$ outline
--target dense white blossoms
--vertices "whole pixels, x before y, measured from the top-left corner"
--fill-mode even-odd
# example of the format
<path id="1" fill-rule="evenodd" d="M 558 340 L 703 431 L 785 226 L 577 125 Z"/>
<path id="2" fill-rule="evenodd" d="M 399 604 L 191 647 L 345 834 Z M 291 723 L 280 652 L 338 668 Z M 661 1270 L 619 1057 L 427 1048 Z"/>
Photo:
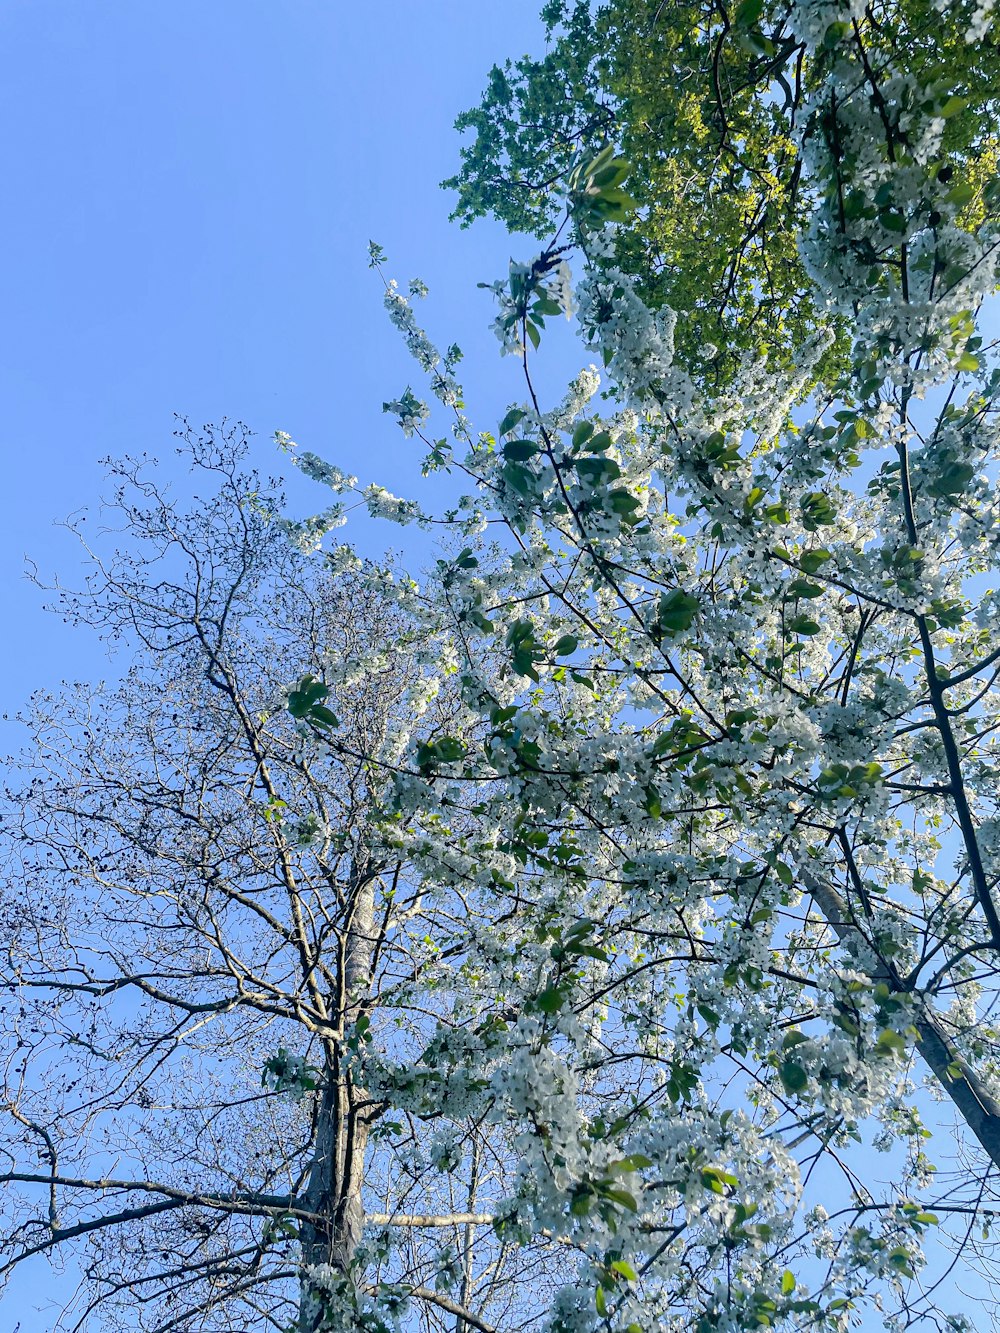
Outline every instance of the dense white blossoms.
<path id="1" fill-rule="evenodd" d="M 798 137 L 814 214 L 801 246 L 828 317 L 781 375 L 751 356 L 713 396 L 675 361 L 674 331 L 685 313 L 647 309 L 632 278 L 614 264 L 608 231 L 580 224 L 582 271 L 571 294 L 568 264 L 555 244 L 493 286 L 502 350 L 521 355 L 527 380 L 497 431 L 471 431 L 453 369 L 416 322 L 410 300 L 389 282 L 386 307 L 449 420 L 451 443 L 429 439 L 430 406 L 410 391 L 386 407 L 428 446 L 428 469 L 454 461 L 475 487 L 445 516 L 456 537 L 408 603 L 421 626 L 421 676 L 405 696 L 416 721 L 441 687 L 434 660 L 461 685 L 450 726 L 399 745 L 388 823 L 426 894 L 459 894 L 468 912 L 452 941 L 424 940 L 421 979 L 445 1010 L 419 1060 L 370 1050 L 359 1068 L 371 1091 L 412 1117 L 444 1113 L 494 1128 L 516 1157 L 499 1173 L 492 1227 L 505 1244 L 551 1243 L 554 1293 L 536 1324 L 562 1333 L 823 1328 L 843 1331 L 874 1293 L 896 1302 L 921 1271 L 923 1236 L 943 1220 L 921 1201 L 934 1177 L 910 1074 L 916 1058 L 999 1165 L 1000 1113 L 980 1114 L 998 1096 L 996 1032 L 981 1020 L 979 962 L 1000 946 L 994 894 L 1000 872 L 995 597 L 981 582 L 997 566 L 996 425 L 1000 379 L 985 363 L 975 317 L 997 282 L 998 233 L 974 214 L 945 159 L 950 91 L 867 61 L 865 6 L 836 0 L 800 0 L 789 20 L 815 61 Z M 554 409 L 540 408 L 531 361 L 552 310 L 572 311 L 605 370 L 584 369 Z M 897 1155 L 898 1189 L 870 1187 L 842 1164 L 858 1140 Z M 844 316 L 850 323 L 849 371 L 802 401 Z M 373 484 L 358 492 L 372 514 L 406 524 L 423 511 Z M 435 1137 L 423 1170 L 455 1172 L 455 1136 Z M 942 22 L 985 31 L 988 9 L 944 6 Z M 491 547 L 478 534 L 488 521 L 504 535 Z M 337 470 L 308 466 L 337 490 Z"/>

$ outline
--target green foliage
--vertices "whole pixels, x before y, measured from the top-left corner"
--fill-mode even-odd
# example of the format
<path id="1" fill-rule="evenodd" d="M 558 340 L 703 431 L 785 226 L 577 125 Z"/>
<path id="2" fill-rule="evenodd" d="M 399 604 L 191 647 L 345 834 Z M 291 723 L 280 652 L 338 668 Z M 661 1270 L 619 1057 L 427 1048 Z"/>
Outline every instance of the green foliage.
<path id="1" fill-rule="evenodd" d="M 311 675 L 306 674 L 288 694 L 287 705 L 289 714 L 297 720 L 305 722 L 322 729 L 327 729 L 339 725 L 338 717 L 323 703 L 330 691 L 327 686 Z"/>
<path id="2" fill-rule="evenodd" d="M 869 6 L 863 30 L 834 22 L 810 62 L 791 27 L 787 2 L 748 0 L 732 8 L 718 0 L 663 5 L 659 0 L 552 0 L 543 10 L 548 53 L 493 67 L 480 105 L 461 114 L 455 126 L 476 136 L 461 149 L 461 168 L 443 184 L 459 193 L 453 215 L 465 225 L 492 214 L 513 230 L 546 235 L 560 213 L 564 190 L 579 183 L 580 164 L 603 150 L 602 166 L 616 176 L 610 188 L 619 191 L 629 163 L 629 197 L 642 211 L 616 238 L 616 261 L 636 278 L 648 303 L 669 305 L 681 314 L 675 336 L 678 355 L 694 376 L 710 384 L 727 381 L 745 352 L 765 353 L 775 368 L 789 366 L 795 349 L 828 320 L 799 254 L 798 241 L 813 203 L 802 183 L 801 158 L 792 138 L 805 98 L 845 40 L 865 41 L 873 63 L 890 63 L 905 49 L 907 70 L 940 92 L 936 113 L 945 121 L 943 170 L 955 175 L 954 200 L 975 224 L 994 206 L 987 184 L 995 174 L 1000 150 L 1000 57 L 995 46 L 942 33 L 931 0 Z M 816 373 L 826 378 L 845 366 L 847 331 L 841 328 Z M 887 230 L 902 234 L 909 222 L 885 203 L 879 216 Z M 881 206 L 859 195 L 842 201 L 847 214 Z M 601 220 L 588 208 L 585 222 Z"/>

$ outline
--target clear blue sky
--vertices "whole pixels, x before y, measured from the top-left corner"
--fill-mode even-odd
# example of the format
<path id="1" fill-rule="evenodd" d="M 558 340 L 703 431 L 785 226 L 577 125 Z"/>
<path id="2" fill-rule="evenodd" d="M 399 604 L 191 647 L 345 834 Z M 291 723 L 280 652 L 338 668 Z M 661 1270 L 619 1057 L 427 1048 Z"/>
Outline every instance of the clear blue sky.
<path id="1" fill-rule="evenodd" d="M 263 468 L 281 468 L 269 441 L 274 428 L 401 494 L 416 488 L 416 453 L 379 409 L 418 376 L 388 325 L 365 251 L 370 236 L 382 242 L 398 277 L 422 276 L 432 287 L 425 311 L 440 342 L 460 341 L 487 427 L 503 403 L 520 392 L 512 364 L 496 358 L 489 297 L 474 284 L 502 273 L 513 245 L 487 223 L 464 232 L 446 221 L 451 199 L 437 184 L 457 166 L 456 113 L 477 100 L 491 62 L 539 46 L 538 1 L 380 0 L 360 5 L 331 0 L 100 0 L 5 0 L 0 9 L 0 179 L 3 183 L 0 380 L 6 462 L 0 529 L 2 619 L 15 646 L 0 665 L 0 712 L 14 708 L 34 686 L 100 674 L 104 665 L 96 646 L 42 614 L 40 594 L 21 578 L 25 554 L 71 581 L 79 560 L 71 540 L 52 523 L 101 494 L 101 456 L 130 450 L 170 456 L 174 412 L 201 422 L 238 417 L 260 433 L 258 456 Z M 327 499 L 302 483 L 293 492 L 300 512 Z M 399 542 L 399 529 L 386 528 L 384 542 Z"/>

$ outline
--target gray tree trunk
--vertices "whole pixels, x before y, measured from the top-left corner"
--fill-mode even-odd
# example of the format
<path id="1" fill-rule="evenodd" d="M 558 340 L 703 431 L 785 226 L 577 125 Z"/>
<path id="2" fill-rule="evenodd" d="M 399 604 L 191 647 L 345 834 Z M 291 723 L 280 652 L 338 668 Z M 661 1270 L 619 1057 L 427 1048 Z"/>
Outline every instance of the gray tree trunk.
<path id="1" fill-rule="evenodd" d="M 305 1269 L 326 1265 L 350 1282 L 350 1267 L 362 1235 L 365 1217 L 362 1196 L 365 1153 L 369 1129 L 367 1098 L 355 1086 L 346 1063 L 343 1039 L 329 1044 L 324 1078 L 318 1104 L 314 1153 L 303 1205 L 321 1220 L 303 1223 L 300 1230 L 301 1261 Z M 341 984 L 338 1030 L 346 1035 L 356 1023 L 369 992 L 374 946 L 374 904 L 375 878 L 370 872 L 358 871 L 356 887 L 350 899 L 348 923 L 342 937 Z M 320 1333 L 322 1322 L 321 1308 L 313 1297 L 307 1272 L 302 1273 L 298 1333 Z"/>

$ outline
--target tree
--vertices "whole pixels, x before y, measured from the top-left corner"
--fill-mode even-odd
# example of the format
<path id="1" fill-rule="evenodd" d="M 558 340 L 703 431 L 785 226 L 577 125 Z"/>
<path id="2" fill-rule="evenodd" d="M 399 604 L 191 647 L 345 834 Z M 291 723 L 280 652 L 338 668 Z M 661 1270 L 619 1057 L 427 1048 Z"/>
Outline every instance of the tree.
<path id="1" fill-rule="evenodd" d="M 407 584 L 393 599 L 345 548 L 332 562 L 312 562 L 288 541 L 310 545 L 312 532 L 280 521 L 275 490 L 240 468 L 246 441 L 241 427 L 184 437 L 196 471 L 218 493 L 186 510 L 172 500 L 145 463 L 114 467 L 124 547 L 109 558 L 96 551 L 86 591 L 60 597 L 62 613 L 138 651 L 117 687 L 37 695 L 26 719 L 31 739 L 23 785 L 7 792 L 3 989 L 8 1037 L 4 1061 L 4 1272 L 31 1256 L 75 1247 L 86 1282 L 82 1304 L 59 1327 L 114 1329 L 319 1329 L 353 1263 L 362 1265 L 353 1303 L 378 1293 L 383 1316 L 351 1316 L 376 1329 L 407 1296 L 422 1327 L 489 1328 L 480 1312 L 506 1303 L 510 1285 L 537 1262 L 483 1231 L 511 1150 L 505 1127 L 485 1125 L 455 1078 L 435 1071 L 431 1036 L 460 1013 L 463 972 L 512 908 L 485 903 L 471 940 L 465 928 L 472 901 L 460 888 L 420 893 L 384 810 L 386 773 L 413 738 L 448 723 L 458 706 L 435 663 L 420 660 L 419 606 Z M 427 1045 L 423 1082 L 447 1081 L 437 1106 L 403 1113 L 358 1074 L 368 1050 L 412 1062 Z"/>
<path id="2" fill-rule="evenodd" d="M 609 0 L 594 7 L 588 0 L 555 0 L 542 10 L 551 47 L 541 60 L 526 58 L 493 68 L 481 105 L 460 115 L 456 127 L 475 136 L 461 151 L 461 169 L 444 184 L 459 193 L 453 216 L 465 224 L 491 213 L 515 230 L 545 236 L 560 213 L 560 194 L 575 163 L 614 142 L 631 165 L 629 189 L 642 209 L 641 218 L 615 237 L 615 259 L 635 280 L 645 302 L 684 312 L 676 331 L 677 354 L 697 379 L 729 380 L 744 354 L 765 352 L 774 367 L 790 367 L 797 347 L 828 315 L 798 252 L 798 238 L 815 204 L 802 171 L 805 140 L 797 135 L 830 51 L 814 52 L 797 23 L 795 7 L 783 2 L 663 4 L 658 0 Z M 965 42 L 964 30 L 941 29 L 937 7 L 922 0 L 867 7 L 835 21 L 863 21 L 875 68 L 914 77 L 922 86 L 939 84 L 951 100 L 943 148 L 975 188 L 994 176 L 1000 144 L 999 70 L 994 42 Z M 846 356 L 847 332 L 838 326 L 838 339 L 818 365 L 828 373 Z"/>
<path id="3" fill-rule="evenodd" d="M 626 163 L 605 149 L 569 174 L 569 216 L 539 255 L 496 286 L 499 338 L 524 371 L 523 393 L 494 432 L 475 431 L 460 406 L 469 398 L 418 325 L 410 302 L 390 283 L 387 306 L 452 421 L 452 440 L 436 437 L 430 409 L 410 390 L 388 408 L 427 445 L 427 470 L 453 469 L 476 487 L 449 511 L 467 545 L 439 570 L 440 635 L 459 664 L 464 696 L 488 734 L 482 746 L 449 736 L 420 784 L 407 777 L 397 799 L 415 838 L 437 838 L 438 863 L 422 867 L 435 884 L 448 877 L 456 843 L 499 884 L 523 883 L 517 956 L 497 961 L 495 990 L 524 997 L 500 1060 L 520 1059 L 532 1071 L 513 1106 L 534 1123 L 515 1197 L 523 1234 L 558 1234 L 582 1259 L 548 1316 L 555 1330 L 848 1328 L 855 1312 L 887 1307 L 886 1326 L 971 1327 L 964 1314 L 940 1315 L 926 1253 L 975 1252 L 974 1230 L 992 1224 L 1000 1153 L 1000 1050 L 995 1020 L 1000 942 L 996 602 L 997 368 L 981 333 L 982 304 L 996 287 L 998 182 L 949 127 L 967 108 L 941 75 L 992 57 L 986 9 L 943 5 L 933 22 L 943 65 L 931 70 L 928 44 L 902 69 L 899 54 L 915 12 L 802 3 L 786 19 L 809 73 L 794 140 L 802 162 L 797 242 L 817 324 L 780 377 L 764 357 L 748 359 L 716 386 L 674 344 L 689 308 L 649 310 L 621 259 Z M 585 370 L 559 407 L 542 410 L 533 371 L 547 318 L 571 307 L 606 373 L 608 407 L 594 407 L 600 377 Z M 926 1090 L 949 1104 L 961 1129 L 962 1156 L 952 1173 L 939 1169 L 950 1126 Z M 833 326 L 847 331 L 843 360 L 824 361 Z M 478 821 L 466 834 L 439 825 L 458 809 Z M 566 262 L 576 244 L 584 271 L 571 294 Z M 887 1152 L 886 1185 L 873 1178 L 872 1148 Z M 506 654 L 506 675 L 479 670 L 490 652 Z"/>

